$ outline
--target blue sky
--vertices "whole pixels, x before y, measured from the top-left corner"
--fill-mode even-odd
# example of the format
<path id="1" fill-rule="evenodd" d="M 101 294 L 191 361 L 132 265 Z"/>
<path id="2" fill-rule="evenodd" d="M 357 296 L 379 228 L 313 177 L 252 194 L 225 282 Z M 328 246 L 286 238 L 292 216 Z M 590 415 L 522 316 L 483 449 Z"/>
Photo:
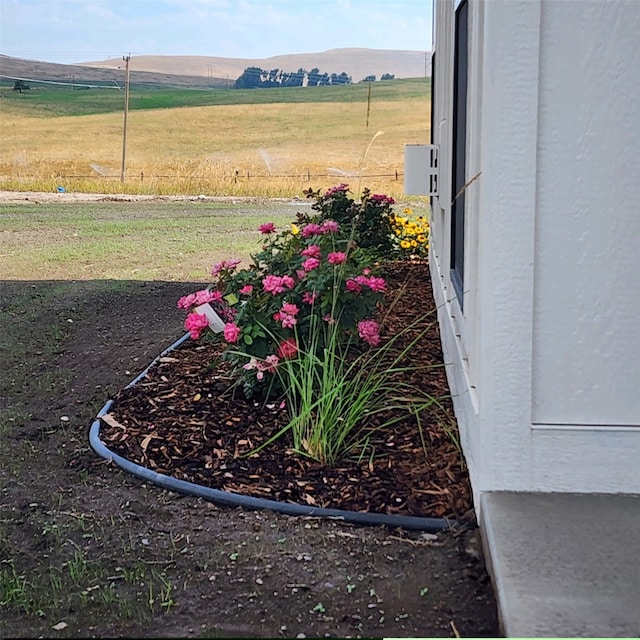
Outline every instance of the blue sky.
<path id="1" fill-rule="evenodd" d="M 0 0 L 0 54 L 51 62 L 68 63 L 99 60 L 126 55 L 204 55 L 237 58 L 262 58 L 282 54 L 318 52 L 334 48 L 361 47 L 380 49 L 429 50 L 431 42 L 431 0 Z"/>

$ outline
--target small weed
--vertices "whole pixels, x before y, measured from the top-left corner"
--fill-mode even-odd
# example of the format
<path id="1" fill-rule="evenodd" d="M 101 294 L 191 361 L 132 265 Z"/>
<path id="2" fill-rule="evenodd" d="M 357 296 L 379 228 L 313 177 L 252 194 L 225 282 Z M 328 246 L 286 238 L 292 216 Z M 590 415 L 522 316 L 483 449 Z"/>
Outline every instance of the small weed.
<path id="1" fill-rule="evenodd" d="M 80 549 L 76 549 L 72 559 L 65 563 L 69 576 L 74 584 L 78 585 L 78 586 L 93 574 L 92 569 L 87 560 L 84 553 Z"/>
<path id="2" fill-rule="evenodd" d="M 63 582 L 60 570 L 56 567 L 51 567 L 49 574 L 49 580 L 51 592 L 55 595 L 59 594 L 63 589 Z"/>
<path id="3" fill-rule="evenodd" d="M 107 586 L 99 589 L 99 597 L 101 602 L 108 607 L 111 607 L 118 599 L 118 597 L 113 584 L 108 584 Z"/>
<path id="4" fill-rule="evenodd" d="M 159 598 L 161 607 L 165 610 L 165 614 L 169 612 L 171 608 L 175 604 L 172 595 L 174 588 L 170 581 L 162 575 L 158 575 L 159 578 L 163 585 L 160 591 Z"/>
<path id="5" fill-rule="evenodd" d="M 325 613 L 326 610 L 324 606 L 321 602 L 320 602 L 316 604 L 313 609 L 314 612 Z"/>
<path id="6" fill-rule="evenodd" d="M 11 606 L 28 613 L 31 609 L 28 594 L 28 590 L 30 586 L 24 575 L 20 575 L 16 570 L 12 560 L 1 563 L 9 567 L 0 569 L 0 606 Z"/>

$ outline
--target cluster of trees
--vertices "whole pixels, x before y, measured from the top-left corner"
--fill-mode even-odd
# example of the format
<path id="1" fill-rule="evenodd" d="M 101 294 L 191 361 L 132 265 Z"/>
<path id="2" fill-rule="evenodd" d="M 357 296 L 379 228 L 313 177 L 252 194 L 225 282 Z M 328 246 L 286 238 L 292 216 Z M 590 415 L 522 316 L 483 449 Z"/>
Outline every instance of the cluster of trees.
<path id="1" fill-rule="evenodd" d="M 381 76 L 380 80 L 382 81 L 389 80 L 394 80 L 396 75 L 392 74 L 386 73 Z M 360 81 L 362 82 L 375 82 L 376 80 L 376 76 L 374 75 L 369 75 L 367 76 Z"/>
<path id="2" fill-rule="evenodd" d="M 297 72 L 287 72 L 279 69 L 265 70 L 258 67 L 247 67 L 239 78 L 235 81 L 234 88 L 238 89 L 251 88 L 263 88 L 309 86 L 338 85 L 351 84 L 353 78 L 344 72 L 337 74 L 320 73 L 319 68 L 314 68 L 308 71 L 300 67 Z"/>

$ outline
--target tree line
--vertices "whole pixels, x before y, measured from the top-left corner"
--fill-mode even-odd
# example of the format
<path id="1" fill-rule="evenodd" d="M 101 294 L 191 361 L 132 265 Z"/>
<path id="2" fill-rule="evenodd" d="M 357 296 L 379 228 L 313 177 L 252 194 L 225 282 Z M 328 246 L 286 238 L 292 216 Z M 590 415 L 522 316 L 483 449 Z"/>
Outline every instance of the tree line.
<path id="1" fill-rule="evenodd" d="M 251 66 L 246 68 L 242 74 L 234 83 L 234 88 L 238 89 L 257 88 L 292 87 L 313 86 L 344 85 L 352 83 L 352 77 L 345 72 L 339 73 L 321 73 L 317 67 L 308 71 L 300 67 L 296 72 L 287 72 L 280 69 L 264 70 L 258 67 Z M 394 79 L 394 74 L 383 74 L 380 80 L 389 80 Z M 375 75 L 364 78 L 361 82 L 370 82 L 376 79 Z"/>

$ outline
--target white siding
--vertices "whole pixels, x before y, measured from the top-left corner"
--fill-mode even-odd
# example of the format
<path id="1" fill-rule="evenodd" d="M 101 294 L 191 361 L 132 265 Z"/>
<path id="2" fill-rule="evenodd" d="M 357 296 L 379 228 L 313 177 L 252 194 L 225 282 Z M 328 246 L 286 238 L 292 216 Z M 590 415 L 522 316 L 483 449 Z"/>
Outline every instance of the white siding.
<path id="1" fill-rule="evenodd" d="M 533 421 L 537 423 L 603 425 L 640 425 L 640 182 L 640 15 L 637 2 L 560 2 L 548 0 L 543 3 L 541 43 L 535 273 Z"/>
<path id="2" fill-rule="evenodd" d="M 601 492 L 640 492 L 640 379 L 640 3 L 635 0 L 564 2 L 557 0 L 470 0 L 467 179 L 480 175 L 466 193 L 464 315 L 456 303 L 449 278 L 450 204 L 445 186 L 450 184 L 454 0 L 436 0 L 436 65 L 434 142 L 440 145 L 442 195 L 433 212 L 432 273 L 450 385 L 475 494 L 491 490 Z"/>

